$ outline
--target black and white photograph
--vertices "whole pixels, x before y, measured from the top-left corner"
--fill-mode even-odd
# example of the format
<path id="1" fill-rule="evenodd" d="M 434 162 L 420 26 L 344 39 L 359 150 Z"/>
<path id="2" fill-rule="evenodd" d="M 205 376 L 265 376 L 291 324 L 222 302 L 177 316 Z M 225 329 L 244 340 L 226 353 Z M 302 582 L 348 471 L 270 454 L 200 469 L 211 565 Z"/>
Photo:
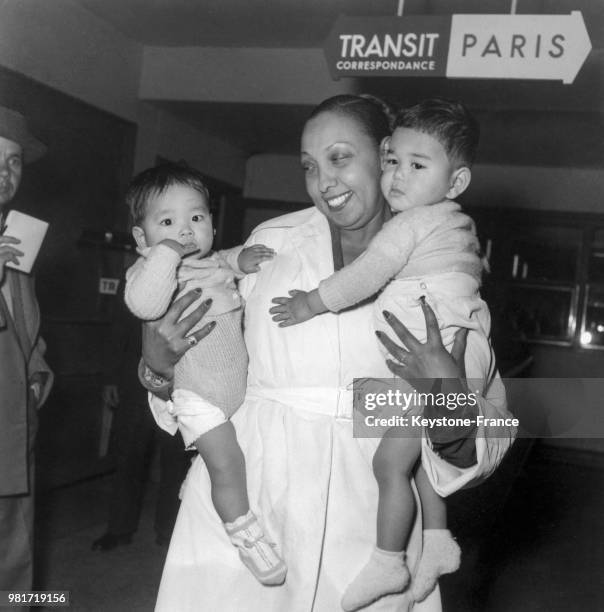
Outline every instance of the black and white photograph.
<path id="1" fill-rule="evenodd" d="M 600 0 L 0 0 L 0 610 L 68 609 L 86 612 L 604 612 L 604 2 Z"/>

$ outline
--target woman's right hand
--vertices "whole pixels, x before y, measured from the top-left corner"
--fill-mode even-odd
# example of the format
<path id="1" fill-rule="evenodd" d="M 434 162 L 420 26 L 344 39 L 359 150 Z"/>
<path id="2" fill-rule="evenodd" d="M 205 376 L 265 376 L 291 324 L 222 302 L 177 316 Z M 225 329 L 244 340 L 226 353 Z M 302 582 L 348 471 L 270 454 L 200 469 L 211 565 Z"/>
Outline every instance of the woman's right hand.
<path id="1" fill-rule="evenodd" d="M 0 236 L 0 284 L 3 282 L 5 273 L 5 266 L 9 261 L 15 264 L 19 263 L 18 257 L 25 254 L 11 245 L 21 243 L 19 239 L 9 236 Z"/>
<path id="2" fill-rule="evenodd" d="M 173 302 L 166 313 L 161 319 L 143 323 L 142 346 L 143 361 L 150 369 L 166 379 L 172 379 L 174 364 L 189 350 L 211 332 L 215 325 L 215 321 L 210 322 L 192 334 L 188 335 L 191 330 L 205 315 L 211 306 L 212 300 L 208 299 L 201 303 L 193 312 L 181 319 L 184 312 L 195 300 L 199 299 L 201 290 L 194 289 Z"/>

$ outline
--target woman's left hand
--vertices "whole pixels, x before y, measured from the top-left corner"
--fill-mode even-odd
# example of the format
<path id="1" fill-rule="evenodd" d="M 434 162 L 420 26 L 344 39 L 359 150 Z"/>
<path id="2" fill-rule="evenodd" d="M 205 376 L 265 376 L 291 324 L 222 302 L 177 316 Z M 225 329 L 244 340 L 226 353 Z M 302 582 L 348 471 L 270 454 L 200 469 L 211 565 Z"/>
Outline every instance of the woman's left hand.
<path id="1" fill-rule="evenodd" d="M 464 356 L 468 330 L 464 328 L 459 329 L 455 335 L 453 347 L 450 355 L 443 345 L 437 319 L 431 307 L 426 303 L 424 298 L 420 298 L 420 303 L 425 317 L 427 341 L 423 344 L 416 339 L 399 319 L 387 311 L 383 312 L 384 317 L 406 348 L 398 345 L 382 332 L 375 332 L 378 338 L 396 361 L 388 360 L 386 362 L 390 370 L 397 376 L 411 382 L 415 379 L 457 379 L 465 383 L 465 375 Z"/>
<path id="2" fill-rule="evenodd" d="M 425 429 L 432 443 L 433 449 L 450 463 L 461 468 L 468 468 L 476 463 L 476 449 L 475 438 L 477 430 L 476 419 L 478 412 L 478 402 L 467 402 L 469 392 L 465 375 L 464 358 L 468 329 L 459 329 L 455 335 L 451 355 L 444 347 L 437 320 L 432 308 L 422 299 L 421 304 L 426 322 L 427 340 L 422 345 L 392 313 L 384 311 L 384 317 L 405 347 L 398 345 L 382 332 L 376 332 L 377 337 L 396 361 L 388 360 L 386 362 L 390 370 L 397 376 L 404 379 L 421 392 L 441 393 L 447 395 L 455 393 L 459 403 L 452 409 L 444 405 L 433 403 L 424 405 L 423 416 L 428 418 L 455 417 L 457 424 L 451 426 L 438 424 Z"/>

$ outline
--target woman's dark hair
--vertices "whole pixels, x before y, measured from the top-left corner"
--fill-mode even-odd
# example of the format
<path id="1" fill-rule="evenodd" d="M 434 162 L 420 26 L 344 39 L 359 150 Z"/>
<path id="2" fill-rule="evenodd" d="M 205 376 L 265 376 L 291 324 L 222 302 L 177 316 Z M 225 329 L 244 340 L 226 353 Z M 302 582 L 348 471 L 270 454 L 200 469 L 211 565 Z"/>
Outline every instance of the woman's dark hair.
<path id="1" fill-rule="evenodd" d="M 376 97 L 366 94 L 359 95 L 343 94 L 326 99 L 313 109 L 308 121 L 325 112 L 337 113 L 354 119 L 365 133 L 379 146 L 383 139 L 391 134 L 392 129 L 393 113 L 388 104 Z"/>
<path id="2" fill-rule="evenodd" d="M 145 217 L 148 200 L 161 194 L 169 187 L 176 184 L 188 186 L 202 194 L 209 203 L 209 192 L 204 182 L 204 177 L 198 170 L 181 163 L 174 163 L 168 162 L 146 169 L 134 177 L 130 183 L 126 193 L 125 200 L 130 210 L 133 224 L 138 226 Z"/>
<path id="3" fill-rule="evenodd" d="M 440 142 L 452 163 L 458 167 L 465 166 L 471 167 L 474 161 L 478 144 L 480 132 L 480 127 L 478 122 L 465 106 L 459 102 L 440 98 L 425 99 L 414 106 L 402 109 L 395 119 L 393 128 L 407 128 L 428 134 Z"/>

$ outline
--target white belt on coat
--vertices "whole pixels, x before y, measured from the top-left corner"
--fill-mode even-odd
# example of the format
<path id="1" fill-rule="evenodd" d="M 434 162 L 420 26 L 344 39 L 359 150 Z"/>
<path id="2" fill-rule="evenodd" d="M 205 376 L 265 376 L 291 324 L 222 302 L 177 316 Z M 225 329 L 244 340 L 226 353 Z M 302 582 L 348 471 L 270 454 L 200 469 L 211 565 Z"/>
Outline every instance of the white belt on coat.
<path id="1" fill-rule="evenodd" d="M 332 417 L 339 420 L 352 420 L 353 396 L 353 390 L 342 387 L 292 387 L 272 388 L 249 386 L 247 390 L 246 399 L 268 400 L 285 405 L 296 410 L 302 410 Z"/>

